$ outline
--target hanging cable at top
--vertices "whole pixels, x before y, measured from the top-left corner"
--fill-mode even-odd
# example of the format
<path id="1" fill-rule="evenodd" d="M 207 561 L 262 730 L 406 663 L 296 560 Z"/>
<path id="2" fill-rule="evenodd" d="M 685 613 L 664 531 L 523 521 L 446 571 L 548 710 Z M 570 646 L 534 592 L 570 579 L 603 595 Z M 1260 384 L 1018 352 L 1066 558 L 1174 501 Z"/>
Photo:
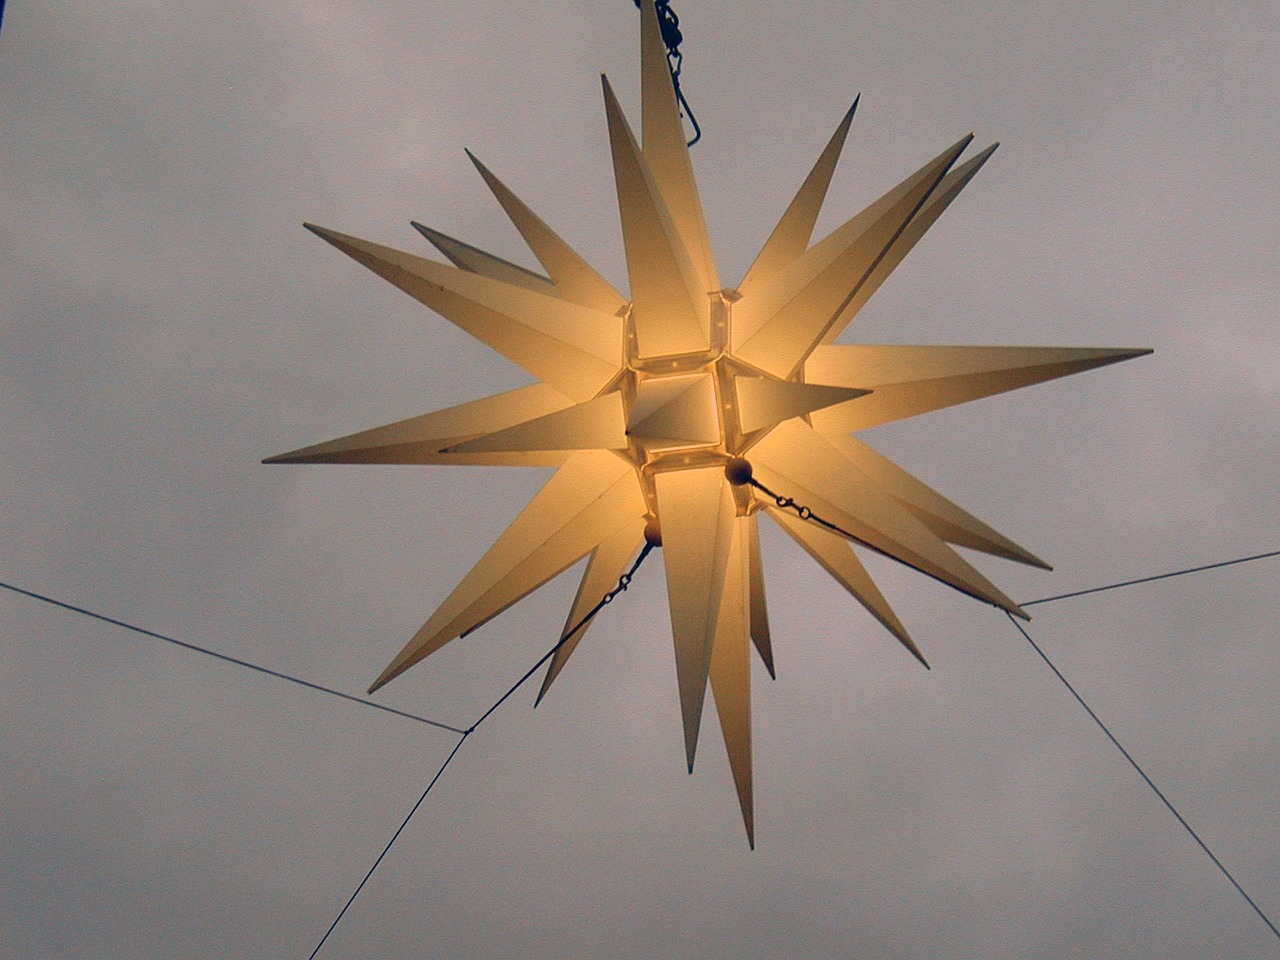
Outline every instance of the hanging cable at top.
<path id="1" fill-rule="evenodd" d="M 683 116 L 687 116 L 694 130 L 694 136 L 686 145 L 690 147 L 696 144 L 701 138 L 701 129 L 681 90 L 679 79 L 682 65 L 683 55 L 678 49 L 683 39 L 679 26 L 679 18 L 669 6 L 669 0 L 654 0 L 661 30 L 662 38 L 667 51 L 674 91 Z M 637 9 L 641 9 L 641 0 L 634 0 Z"/>

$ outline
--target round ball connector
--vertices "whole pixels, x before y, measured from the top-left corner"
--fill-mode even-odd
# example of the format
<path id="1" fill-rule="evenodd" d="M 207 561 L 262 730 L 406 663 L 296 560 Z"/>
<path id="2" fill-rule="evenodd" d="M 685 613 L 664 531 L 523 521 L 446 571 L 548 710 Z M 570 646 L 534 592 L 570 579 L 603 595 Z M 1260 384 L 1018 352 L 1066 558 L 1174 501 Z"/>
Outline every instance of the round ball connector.
<path id="1" fill-rule="evenodd" d="M 741 456 L 729 459 L 725 466 L 725 475 L 731 484 L 738 486 L 750 483 L 753 475 L 752 467 L 749 461 Z"/>
<path id="2" fill-rule="evenodd" d="M 660 527 L 657 518 L 650 518 L 647 522 L 644 531 L 644 537 L 647 543 L 654 547 L 662 547 L 662 540 Z"/>

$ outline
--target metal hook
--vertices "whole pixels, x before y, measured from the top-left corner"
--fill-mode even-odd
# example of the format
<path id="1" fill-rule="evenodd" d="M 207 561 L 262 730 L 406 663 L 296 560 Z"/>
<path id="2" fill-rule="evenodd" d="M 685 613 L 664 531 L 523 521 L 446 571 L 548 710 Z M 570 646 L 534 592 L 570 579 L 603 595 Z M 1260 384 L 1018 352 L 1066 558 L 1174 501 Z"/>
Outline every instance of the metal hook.
<path id="1" fill-rule="evenodd" d="M 682 66 L 683 56 L 678 48 L 684 39 L 679 28 L 679 18 L 669 6 L 669 0 L 654 0 L 656 11 L 658 15 L 662 38 L 667 52 L 675 96 L 681 109 L 681 115 L 687 117 L 693 127 L 695 136 L 685 144 L 689 147 L 694 145 L 701 139 L 702 131 L 681 89 L 679 79 Z M 641 0 L 634 0 L 637 9 L 641 9 Z"/>

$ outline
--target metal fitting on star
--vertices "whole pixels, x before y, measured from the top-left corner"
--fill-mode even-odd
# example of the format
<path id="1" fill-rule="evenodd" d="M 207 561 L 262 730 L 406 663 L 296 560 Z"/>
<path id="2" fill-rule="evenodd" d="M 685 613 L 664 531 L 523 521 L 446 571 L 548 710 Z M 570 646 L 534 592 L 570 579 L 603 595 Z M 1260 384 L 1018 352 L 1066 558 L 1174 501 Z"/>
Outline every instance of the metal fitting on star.
<path id="1" fill-rule="evenodd" d="M 726 462 L 724 474 L 731 484 L 738 486 L 750 483 L 753 476 L 752 466 L 746 458 L 740 457 L 733 457 Z"/>

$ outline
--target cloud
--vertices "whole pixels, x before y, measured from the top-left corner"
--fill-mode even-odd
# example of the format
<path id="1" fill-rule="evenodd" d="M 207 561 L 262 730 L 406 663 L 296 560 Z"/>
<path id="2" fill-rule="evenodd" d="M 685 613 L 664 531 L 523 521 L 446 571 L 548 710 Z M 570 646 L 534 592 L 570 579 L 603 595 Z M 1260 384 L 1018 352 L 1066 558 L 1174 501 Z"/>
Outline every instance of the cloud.
<path id="1" fill-rule="evenodd" d="M 421 252 L 410 218 L 527 261 L 461 152 L 468 145 L 618 284 L 625 282 L 596 74 L 605 68 L 630 109 L 637 95 L 633 10 L 616 5 L 321 3 L 219 9 L 136 3 L 9 9 L 0 46 L 0 162 L 7 231 L 0 271 L 0 578 L 355 692 L 365 686 L 541 482 L 541 472 L 261 466 L 262 456 L 520 384 L 522 374 L 303 232 L 303 218 Z M 760 8 L 684 2 L 685 88 L 706 134 L 693 156 L 725 277 L 740 275 L 855 92 L 865 94 L 829 202 L 829 227 L 970 128 L 1002 149 L 868 307 L 855 333 L 869 341 L 1154 345 L 1154 357 L 876 432 L 876 445 L 1056 565 L 1053 575 L 976 561 L 1018 600 L 1277 547 L 1274 196 L 1279 31 L 1270 5 L 1245 3 L 1214 11 L 1131 2 L 1067 7 L 824 3 Z M 326 955 L 1061 957 L 1273 955 L 1272 936 L 1125 766 L 1002 617 L 892 565 L 876 573 L 935 668 L 927 674 L 781 537 L 764 542 L 780 679 L 756 683 L 759 850 L 745 850 L 727 766 L 711 739 L 692 778 L 684 773 L 662 579 L 654 565 L 605 613 L 543 707 L 518 696 L 470 740 L 326 947 Z M 0 920 L 13 957 L 295 955 L 313 946 L 453 744 L 449 735 L 276 684 L 9 596 L 1 602 Z M 1267 562 L 1042 608 L 1030 628 L 1264 907 L 1279 912 L 1274 685 L 1274 580 Z M 386 701 L 465 726 L 549 647 L 574 589 L 565 577 L 387 688 Z"/>

